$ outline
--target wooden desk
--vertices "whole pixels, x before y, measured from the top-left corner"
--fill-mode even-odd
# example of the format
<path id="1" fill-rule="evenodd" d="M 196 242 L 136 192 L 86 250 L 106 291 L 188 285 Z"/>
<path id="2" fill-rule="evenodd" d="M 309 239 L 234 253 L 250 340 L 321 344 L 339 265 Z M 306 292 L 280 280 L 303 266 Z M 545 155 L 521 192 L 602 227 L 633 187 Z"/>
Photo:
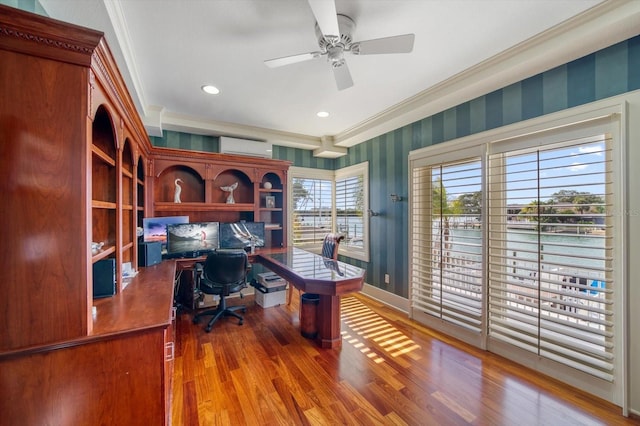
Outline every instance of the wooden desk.
<path id="1" fill-rule="evenodd" d="M 330 260 L 298 248 L 293 247 L 284 250 L 270 251 L 261 251 L 256 253 L 254 261 L 263 265 L 277 274 L 299 289 L 305 292 L 318 294 L 320 298 L 316 316 L 316 323 L 318 330 L 318 344 L 324 348 L 339 348 L 342 342 L 340 326 L 340 296 L 359 291 L 363 288 L 365 270 L 339 261 Z"/>

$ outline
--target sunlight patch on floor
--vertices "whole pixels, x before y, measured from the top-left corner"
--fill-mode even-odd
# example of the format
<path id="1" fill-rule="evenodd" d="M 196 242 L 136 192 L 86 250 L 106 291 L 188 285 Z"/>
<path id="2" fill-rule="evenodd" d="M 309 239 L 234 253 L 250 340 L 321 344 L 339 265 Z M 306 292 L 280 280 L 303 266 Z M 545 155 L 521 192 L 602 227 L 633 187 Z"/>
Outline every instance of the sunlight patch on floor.
<path id="1" fill-rule="evenodd" d="M 364 353 L 370 352 L 366 355 L 372 358 L 378 356 L 373 353 L 374 349 L 369 348 L 361 340 L 369 340 L 377 344 L 393 357 L 395 357 L 409 353 L 421 347 L 409 338 L 355 298 L 351 297 L 346 297 L 341 300 L 341 316 L 342 322 L 352 330 L 358 336 L 356 337 L 346 331 L 342 331 L 343 341 L 348 343 L 359 349 Z M 383 361 L 376 358 L 375 362 L 381 362 Z"/>

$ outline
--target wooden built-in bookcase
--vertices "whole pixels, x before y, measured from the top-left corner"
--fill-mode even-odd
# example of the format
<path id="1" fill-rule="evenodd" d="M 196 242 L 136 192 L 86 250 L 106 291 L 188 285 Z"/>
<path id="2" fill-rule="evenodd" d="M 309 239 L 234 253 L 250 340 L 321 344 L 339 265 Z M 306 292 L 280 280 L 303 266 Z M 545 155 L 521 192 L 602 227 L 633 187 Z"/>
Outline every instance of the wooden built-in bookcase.
<path id="1" fill-rule="evenodd" d="M 58 424 L 62 418 L 68 424 L 165 424 L 169 423 L 174 314 L 173 297 L 176 264 L 172 260 L 141 269 L 134 279 L 123 280 L 123 264 L 129 263 L 137 270 L 138 246 L 137 230 L 146 216 L 188 215 L 192 221 L 263 221 L 269 224 L 266 244 L 271 247 L 287 246 L 286 197 L 288 161 L 153 148 L 102 33 L 0 5 L 0 191 L 3 222 L 0 274 L 4 320 L 0 337 L 0 413 L 7 424 Z M 98 262 L 115 264 L 115 295 L 97 300 L 93 296 L 93 268 Z M 238 182 L 234 204 L 225 203 L 228 194 L 219 188 Z M 175 180 L 183 181 L 182 203 L 174 203 Z M 266 206 L 266 197 L 273 197 L 274 205 Z M 101 244 L 100 250 L 92 251 L 92 242 Z"/>
<path id="2" fill-rule="evenodd" d="M 150 155 L 150 171 L 146 186 L 148 196 L 153 197 L 146 201 L 152 205 L 151 212 L 153 216 L 189 216 L 190 222 L 237 222 L 243 220 L 250 222 L 265 222 L 266 247 L 287 247 L 287 205 L 286 201 L 287 175 L 290 162 L 286 161 L 215 153 L 196 152 L 162 148 L 153 148 Z M 236 184 L 237 188 L 233 192 L 234 204 L 226 203 L 229 194 L 220 188 Z M 181 191 L 180 203 L 176 203 L 174 199 L 176 179 L 180 179 Z M 271 208 L 266 206 L 266 196 L 273 196 L 275 203 Z M 265 182 L 269 182 L 271 189 L 265 189 Z"/>

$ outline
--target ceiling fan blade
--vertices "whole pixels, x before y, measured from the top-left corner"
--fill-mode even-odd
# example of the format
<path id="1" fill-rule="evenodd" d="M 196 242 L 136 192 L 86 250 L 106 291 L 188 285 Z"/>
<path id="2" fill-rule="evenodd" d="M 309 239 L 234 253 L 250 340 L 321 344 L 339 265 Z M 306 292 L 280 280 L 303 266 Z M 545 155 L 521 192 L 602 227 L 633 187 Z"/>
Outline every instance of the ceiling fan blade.
<path id="1" fill-rule="evenodd" d="M 308 2 L 316 19 L 316 21 L 323 35 L 328 36 L 340 37 L 336 8 L 334 0 L 308 0 Z"/>
<path id="2" fill-rule="evenodd" d="M 337 66 L 335 65 L 333 66 L 333 70 L 338 90 L 343 90 L 353 86 L 353 81 L 351 75 L 347 66 L 346 62 L 341 63 L 343 64 Z"/>
<path id="3" fill-rule="evenodd" d="M 268 68 L 274 68 L 287 65 L 305 61 L 313 59 L 321 56 L 321 52 L 310 52 L 308 53 L 294 55 L 278 58 L 263 61 Z"/>
<path id="4" fill-rule="evenodd" d="M 357 42 L 352 45 L 352 53 L 360 55 L 375 54 L 410 53 L 413 49 L 415 34 L 405 34 L 405 35 L 401 35 L 382 38 Z"/>

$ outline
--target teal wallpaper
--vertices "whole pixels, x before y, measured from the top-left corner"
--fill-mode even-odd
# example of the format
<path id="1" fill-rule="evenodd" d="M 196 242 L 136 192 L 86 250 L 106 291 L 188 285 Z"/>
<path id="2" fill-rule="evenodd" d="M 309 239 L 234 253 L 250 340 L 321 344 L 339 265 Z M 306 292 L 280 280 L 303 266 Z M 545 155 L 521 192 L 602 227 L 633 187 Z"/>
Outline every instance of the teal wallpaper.
<path id="1" fill-rule="evenodd" d="M 368 160 L 370 177 L 370 208 L 381 215 L 370 218 L 371 240 L 371 258 L 369 264 L 356 263 L 367 268 L 366 282 L 403 297 L 408 297 L 408 207 L 407 203 L 408 187 L 408 154 L 412 150 L 436 144 L 613 96 L 640 89 L 640 35 L 566 64 L 490 93 L 370 140 L 349 149 L 348 155 L 335 160 L 337 169 Z M 388 196 L 393 193 L 403 196 L 402 202 L 393 203 Z M 390 284 L 384 284 L 384 273 L 390 274 Z"/>
<path id="2" fill-rule="evenodd" d="M 150 136 L 150 139 L 153 146 L 178 149 L 208 152 L 219 152 L 219 137 L 215 136 L 198 135 L 174 131 L 164 130 L 162 137 Z"/>
<path id="3" fill-rule="evenodd" d="M 331 170 L 335 170 L 335 159 L 319 158 L 313 157 L 313 152 L 310 150 L 299 149 L 279 146 L 273 146 L 272 158 L 291 161 L 294 166 L 320 169 Z"/>

